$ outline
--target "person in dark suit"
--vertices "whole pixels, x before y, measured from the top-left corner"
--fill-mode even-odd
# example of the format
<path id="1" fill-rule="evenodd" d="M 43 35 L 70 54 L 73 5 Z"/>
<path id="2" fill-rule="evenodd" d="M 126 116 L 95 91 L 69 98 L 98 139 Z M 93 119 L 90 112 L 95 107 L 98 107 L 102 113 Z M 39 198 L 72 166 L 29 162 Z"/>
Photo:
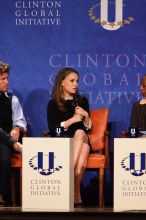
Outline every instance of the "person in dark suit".
<path id="1" fill-rule="evenodd" d="M 78 72 L 74 69 L 69 67 L 65 67 L 59 71 L 56 77 L 54 86 L 52 92 L 52 98 L 53 99 L 49 100 L 47 111 L 48 123 L 49 130 L 54 137 L 55 128 L 60 127 L 60 126 L 64 128 L 64 136 L 69 137 L 74 137 L 74 167 L 75 185 L 74 202 L 76 207 L 84 206 L 83 205 L 80 192 L 80 186 L 81 182 L 86 166 L 88 156 L 90 149 L 88 137 L 87 133 L 91 128 L 91 121 L 89 115 L 89 106 L 87 98 L 78 94 L 78 80 L 79 76 Z"/>
<path id="2" fill-rule="evenodd" d="M 0 182 L 0 206 L 4 206 L 5 204 L 4 198 L 5 198 L 7 191 L 10 187 L 10 178 L 11 160 L 11 156 L 14 151 L 22 152 L 22 147 L 21 143 L 18 142 L 21 129 L 26 129 L 26 121 L 23 114 L 22 108 L 17 97 L 9 93 L 8 92 L 8 87 L 9 83 L 8 76 L 9 78 L 10 67 L 9 65 L 5 63 L 0 61 L 0 177 L 1 175 Z"/>

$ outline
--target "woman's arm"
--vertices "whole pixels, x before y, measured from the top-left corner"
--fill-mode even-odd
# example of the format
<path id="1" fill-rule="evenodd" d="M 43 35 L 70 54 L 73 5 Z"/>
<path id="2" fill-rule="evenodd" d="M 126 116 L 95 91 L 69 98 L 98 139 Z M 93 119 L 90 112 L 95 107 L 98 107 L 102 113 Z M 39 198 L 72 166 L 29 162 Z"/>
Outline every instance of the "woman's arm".
<path id="1" fill-rule="evenodd" d="M 82 121 L 83 118 L 82 115 L 78 114 L 74 114 L 73 117 L 72 117 L 69 119 L 63 122 L 64 124 L 64 126 L 62 126 L 66 129 L 72 125 L 72 124 Z"/>
<path id="2" fill-rule="evenodd" d="M 131 118 L 130 127 L 136 128 L 140 127 L 139 126 L 138 120 L 139 122 L 138 117 L 138 108 L 137 103 L 134 103 L 132 109 L 131 114 Z"/>
<path id="3" fill-rule="evenodd" d="M 90 117 L 89 108 L 89 104 L 87 98 L 83 97 L 80 102 L 80 106 L 77 106 L 75 109 L 75 113 L 78 114 L 82 115 L 83 119 L 84 126 L 88 129 L 91 129 L 92 123 Z"/>
<path id="4" fill-rule="evenodd" d="M 61 121 L 60 116 L 60 111 L 57 107 L 54 100 L 50 100 L 48 103 L 47 110 L 47 117 L 48 127 L 50 131 L 50 132 L 54 132 L 54 129 L 59 126 L 60 126 Z"/>
<path id="5" fill-rule="evenodd" d="M 77 122 L 78 122 L 82 121 L 83 117 L 82 115 L 75 114 L 70 118 L 66 120 L 62 121 L 59 116 L 60 115 L 60 111 L 57 107 L 54 101 L 55 100 L 50 100 L 48 104 L 47 111 L 48 126 L 51 133 L 52 132 L 53 132 L 56 127 L 61 126 L 65 128 L 63 129 L 67 129 L 69 127 L 73 124 Z"/>

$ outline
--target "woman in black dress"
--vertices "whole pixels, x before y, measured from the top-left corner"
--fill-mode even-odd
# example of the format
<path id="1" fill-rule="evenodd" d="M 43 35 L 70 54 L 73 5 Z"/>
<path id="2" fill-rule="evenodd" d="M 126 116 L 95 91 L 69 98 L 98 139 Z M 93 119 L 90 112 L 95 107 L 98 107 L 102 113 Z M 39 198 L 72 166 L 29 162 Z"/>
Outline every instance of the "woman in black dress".
<path id="1" fill-rule="evenodd" d="M 74 165 L 75 187 L 74 200 L 75 206 L 82 206 L 82 202 L 80 192 L 80 186 L 81 182 L 86 166 L 88 156 L 90 149 L 87 133 L 91 128 L 91 121 L 89 115 L 89 106 L 87 98 L 79 95 L 77 90 L 78 88 L 78 81 L 79 75 L 77 71 L 73 68 L 65 67 L 59 71 L 56 77 L 54 86 L 52 92 L 52 99 L 49 101 L 47 111 L 48 121 L 48 125 L 50 133 L 54 134 L 55 127 L 64 127 L 64 135 L 68 137 L 74 137 Z"/>
<path id="2" fill-rule="evenodd" d="M 133 106 L 131 116 L 131 127 L 136 128 L 137 128 L 142 131 L 146 131 L 146 75 L 144 75 L 142 79 L 141 86 L 140 85 L 140 90 L 143 96 L 143 98 L 133 104 Z"/>

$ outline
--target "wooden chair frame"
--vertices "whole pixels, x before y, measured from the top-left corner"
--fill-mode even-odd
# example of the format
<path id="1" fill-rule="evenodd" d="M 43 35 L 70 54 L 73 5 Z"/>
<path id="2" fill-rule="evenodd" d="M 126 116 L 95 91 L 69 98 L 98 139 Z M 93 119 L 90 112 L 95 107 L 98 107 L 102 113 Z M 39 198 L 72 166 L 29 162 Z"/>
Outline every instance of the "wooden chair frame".
<path id="1" fill-rule="evenodd" d="M 91 133 L 89 133 L 89 138 L 91 142 L 91 148 L 93 148 L 93 152 L 89 154 L 89 155 L 86 168 L 89 170 L 89 169 L 93 169 L 99 171 L 99 207 L 104 207 L 104 177 L 105 169 L 109 168 L 109 131 L 107 131 L 108 119 L 109 109 L 98 109 L 96 110 L 92 110 L 91 113 L 90 117 L 91 117 L 93 129 L 94 131 L 91 130 Z M 98 133 L 98 129 L 96 134 L 96 125 L 98 128 L 98 124 L 101 129 L 103 133 L 99 134 Z M 104 117 L 105 121 L 103 121 L 103 128 L 101 124 L 102 122 L 102 117 L 103 113 L 105 115 Z M 97 118 L 97 122 L 96 120 L 95 115 L 96 113 Z M 92 140 L 92 139 L 94 139 L 94 143 Z M 98 145 L 96 146 L 94 148 L 94 145 Z M 92 142 L 93 142 L 93 146 L 92 147 Z M 103 139 L 100 141 L 98 140 Z M 98 136 L 101 135 L 100 137 Z M 96 142 L 97 139 L 97 144 Z M 99 120 L 98 118 L 99 116 Z"/>

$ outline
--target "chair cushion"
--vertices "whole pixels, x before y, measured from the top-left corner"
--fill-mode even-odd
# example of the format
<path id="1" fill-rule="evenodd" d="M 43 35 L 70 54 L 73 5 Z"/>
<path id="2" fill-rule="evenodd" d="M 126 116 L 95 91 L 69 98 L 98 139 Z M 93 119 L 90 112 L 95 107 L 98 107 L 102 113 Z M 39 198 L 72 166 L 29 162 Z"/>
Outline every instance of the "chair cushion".
<path id="1" fill-rule="evenodd" d="M 105 155 L 101 154 L 89 154 L 89 155 L 86 168 L 104 168 L 105 166 Z"/>

